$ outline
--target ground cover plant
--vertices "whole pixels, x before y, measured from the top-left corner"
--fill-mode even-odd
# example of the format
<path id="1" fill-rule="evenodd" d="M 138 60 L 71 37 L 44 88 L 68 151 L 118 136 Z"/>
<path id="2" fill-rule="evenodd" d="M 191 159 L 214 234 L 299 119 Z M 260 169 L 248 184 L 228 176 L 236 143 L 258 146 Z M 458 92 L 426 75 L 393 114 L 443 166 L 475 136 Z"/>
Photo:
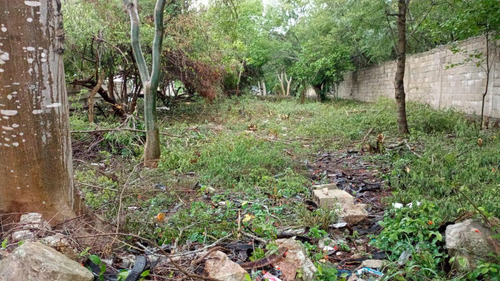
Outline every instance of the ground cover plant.
<path id="1" fill-rule="evenodd" d="M 385 227 L 375 245 L 397 258 L 406 248 L 390 241 L 399 241 L 419 250 L 420 256 L 403 268 L 394 263 L 388 272 L 405 272 L 405 279 L 414 280 L 421 278 L 446 278 L 445 263 L 446 258 L 439 229 L 444 223 L 453 221 L 462 216 L 499 216 L 500 143 L 498 130 L 478 130 L 478 122 L 454 111 L 436 111 L 424 105 L 410 103 L 408 109 L 409 121 L 412 132 L 407 145 L 390 146 L 400 142 L 396 131 L 393 101 L 381 100 L 374 104 L 340 100 L 333 100 L 323 103 L 311 102 L 301 103 L 296 99 L 266 100 L 250 96 L 217 99 L 210 106 L 203 100 L 182 103 L 168 112 L 159 115 L 162 137 L 162 156 L 157 170 L 146 170 L 139 168 L 143 137 L 142 133 L 123 130 L 104 131 L 120 127 L 120 122 L 107 119 L 98 121 L 101 132 L 89 134 L 74 133 L 75 151 L 81 151 L 82 144 L 89 145 L 85 152 L 75 154 L 76 180 L 92 209 L 113 224 L 119 223 L 125 231 L 143 236 L 165 245 L 188 245 L 192 243 L 210 243 L 223 237 L 244 235 L 272 242 L 284 229 L 308 227 L 312 236 L 322 237 L 320 230 L 336 222 L 336 214 L 310 214 L 302 202 L 311 198 L 311 186 L 319 181 L 312 179 L 308 167 L 317 151 L 362 150 L 364 157 L 387 172 L 378 175 L 388 183 L 385 187 L 392 194 L 383 200 L 387 207 L 396 202 L 404 204 L 422 202 L 418 209 L 405 208 L 398 213 L 388 211 L 381 224 Z M 71 119 L 74 131 L 90 129 L 77 112 Z M 310 252 L 317 263 L 325 262 L 318 247 L 311 246 Z M 386 148 L 378 151 L 367 149 L 374 146 L 381 134 Z M 330 276 L 327 262 L 319 276 Z M 141 121 L 133 121 L 137 130 L 142 128 Z"/>

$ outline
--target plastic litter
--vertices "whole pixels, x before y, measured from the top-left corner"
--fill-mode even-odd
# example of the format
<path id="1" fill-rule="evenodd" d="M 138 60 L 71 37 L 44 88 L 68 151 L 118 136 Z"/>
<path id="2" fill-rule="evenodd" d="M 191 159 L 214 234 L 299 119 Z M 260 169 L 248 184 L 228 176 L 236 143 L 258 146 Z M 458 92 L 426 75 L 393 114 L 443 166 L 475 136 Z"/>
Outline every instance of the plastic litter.
<path id="1" fill-rule="evenodd" d="M 401 209 L 404 205 L 401 203 L 392 203 L 392 207 L 396 209 Z"/>
<path id="2" fill-rule="evenodd" d="M 348 278 L 352 275 L 352 272 L 348 270 L 340 269 L 337 270 L 337 275 L 338 277 L 342 277 L 347 279 Z"/>
<path id="3" fill-rule="evenodd" d="M 411 256 L 412 253 L 411 250 L 405 250 L 400 256 L 398 259 L 398 265 L 402 266 L 402 265 L 406 264 Z"/>
<path id="4" fill-rule="evenodd" d="M 378 277 L 382 277 L 384 274 L 381 272 L 370 268 L 364 267 L 356 271 L 356 275 L 360 276 L 363 275 L 369 275 Z"/>
<path id="5" fill-rule="evenodd" d="M 341 223 L 337 223 L 330 226 L 337 229 L 342 228 L 348 225 L 346 224 L 348 223 L 342 222 Z"/>

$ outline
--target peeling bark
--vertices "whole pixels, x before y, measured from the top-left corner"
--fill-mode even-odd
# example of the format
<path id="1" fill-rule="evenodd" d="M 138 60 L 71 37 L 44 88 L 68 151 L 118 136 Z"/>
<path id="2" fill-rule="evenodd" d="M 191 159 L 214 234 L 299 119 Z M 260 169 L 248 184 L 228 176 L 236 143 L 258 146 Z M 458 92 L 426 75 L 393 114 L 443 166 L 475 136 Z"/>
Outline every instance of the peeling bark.
<path id="1" fill-rule="evenodd" d="M 7 213 L 39 212 L 53 223 L 75 216 L 75 211 L 81 210 L 80 201 L 75 193 L 72 176 L 72 160 L 68 118 L 69 110 L 66 92 L 62 55 L 64 34 L 60 9 L 61 5 L 58 0 L 22 1 L 12 0 L 1 0 L 0 5 L 1 16 L 0 23 L 5 27 L 0 34 L 0 49 L 4 59 L 0 69 L 0 212 Z"/>

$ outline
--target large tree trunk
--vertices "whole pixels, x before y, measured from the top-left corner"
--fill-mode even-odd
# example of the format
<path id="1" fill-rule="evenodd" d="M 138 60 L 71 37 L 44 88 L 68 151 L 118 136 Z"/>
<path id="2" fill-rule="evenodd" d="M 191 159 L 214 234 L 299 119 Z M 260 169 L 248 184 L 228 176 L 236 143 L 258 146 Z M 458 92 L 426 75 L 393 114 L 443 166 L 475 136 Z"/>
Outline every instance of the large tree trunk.
<path id="1" fill-rule="evenodd" d="M 66 92 L 62 55 L 63 51 L 62 17 L 59 0 L 22 1 L 14 0 L 0 0 L 1 17 L 0 50 L 0 123 L 1 130 L 0 139 L 0 212 L 11 213 L 38 212 L 53 223 L 75 216 L 75 211 L 80 210 L 80 203 L 74 189 L 72 177 L 72 156 L 68 121 L 69 109 Z"/>
<path id="2" fill-rule="evenodd" d="M 405 63 L 406 59 L 406 17 L 407 7 L 409 0 L 399 0 L 398 5 L 398 32 L 397 55 L 397 66 L 394 83 L 395 85 L 395 96 L 397 104 L 398 110 L 398 130 L 401 135 L 409 134 L 409 130 L 407 121 L 406 106 L 406 96 L 404 86 Z"/>

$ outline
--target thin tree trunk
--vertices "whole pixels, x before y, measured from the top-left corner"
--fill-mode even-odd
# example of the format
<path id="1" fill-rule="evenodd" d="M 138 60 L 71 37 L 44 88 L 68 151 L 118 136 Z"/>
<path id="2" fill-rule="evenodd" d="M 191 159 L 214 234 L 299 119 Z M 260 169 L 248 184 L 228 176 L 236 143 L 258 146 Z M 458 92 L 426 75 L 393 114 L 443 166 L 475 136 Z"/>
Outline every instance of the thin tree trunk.
<path id="1" fill-rule="evenodd" d="M 281 73 L 276 73 L 279 81 L 280 83 L 282 94 L 284 96 L 286 95 L 284 83 L 285 83 L 284 79 L 284 75 L 282 71 Z"/>
<path id="2" fill-rule="evenodd" d="M 409 0 L 398 0 L 398 33 L 397 56 L 397 66 L 394 83 L 395 87 L 395 97 L 397 104 L 398 118 L 398 128 L 399 134 L 404 135 L 409 134 L 409 130 L 407 121 L 406 106 L 406 96 L 404 86 L 405 65 L 406 59 L 406 22 L 407 2 Z"/>
<path id="3" fill-rule="evenodd" d="M 267 92 L 265 80 L 262 80 L 262 87 L 263 95 L 266 96 L 267 94 Z"/>
<path id="4" fill-rule="evenodd" d="M 290 94 L 290 88 L 292 81 L 292 77 L 289 78 L 291 79 L 288 79 L 286 73 L 285 74 L 285 79 L 287 83 L 286 97 L 287 96 L 291 95 Z"/>
<path id="5" fill-rule="evenodd" d="M 485 99 L 489 89 L 490 68 L 489 59 L 490 55 L 489 44 L 489 32 L 486 32 L 485 39 L 486 37 L 486 70 L 485 68 L 486 76 L 486 82 L 485 91 L 482 96 L 481 114 L 480 118 L 481 118 L 480 124 L 480 128 L 482 129 L 486 129 L 484 125 L 485 124 L 484 119 L 484 115 Z"/>
<path id="6" fill-rule="evenodd" d="M 107 89 L 111 99 L 117 100 L 116 99 L 114 92 L 114 73 L 111 69 L 108 75 L 108 82 Z"/>
<path id="7" fill-rule="evenodd" d="M 104 70 L 99 77 L 96 85 L 92 90 L 89 95 L 88 102 L 88 115 L 89 123 L 94 123 L 94 99 L 98 91 L 101 87 L 103 83 L 104 75 Z"/>
<path id="8" fill-rule="evenodd" d="M 159 129 L 157 125 L 156 104 L 157 90 L 159 82 L 161 50 L 163 37 L 163 15 L 165 4 L 165 0 L 157 0 L 154 13 L 155 23 L 155 36 L 153 42 L 152 67 L 150 76 L 139 41 L 139 18 L 137 8 L 137 1 L 126 3 L 130 18 L 131 24 L 131 40 L 134 56 L 136 61 L 143 86 L 144 98 L 144 108 L 146 137 L 146 143 L 144 151 L 144 165 L 147 167 L 156 167 L 161 154 L 159 134 Z"/>
<path id="9" fill-rule="evenodd" d="M 0 137 L 0 212 L 7 213 L 39 212 L 53 224 L 74 216 L 80 211 L 81 204 L 73 185 L 73 177 L 71 146 L 69 130 L 69 108 L 66 91 L 63 63 L 63 42 L 62 17 L 60 9 L 60 2 L 56 0 L 32 1 L 2 0 L 0 6 L 2 13 L 2 36 L 0 36 L 0 97 L 0 123 L 3 133 Z"/>

